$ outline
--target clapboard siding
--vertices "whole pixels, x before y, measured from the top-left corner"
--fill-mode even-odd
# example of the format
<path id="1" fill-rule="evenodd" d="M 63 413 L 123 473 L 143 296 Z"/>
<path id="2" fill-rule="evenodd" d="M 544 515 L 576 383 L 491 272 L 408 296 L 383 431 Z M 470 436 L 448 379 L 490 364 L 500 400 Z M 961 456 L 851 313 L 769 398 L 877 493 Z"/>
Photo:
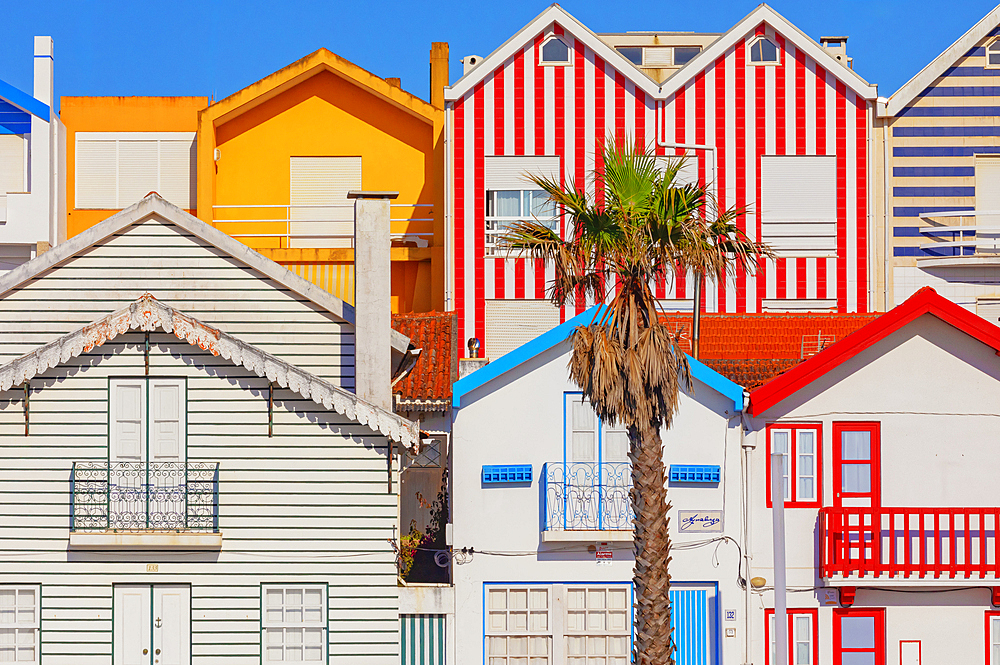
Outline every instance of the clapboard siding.
<path id="1" fill-rule="evenodd" d="M 181 228 L 157 217 L 127 228 L 0 296 L 0 362 L 7 361 L 121 308 L 146 293 L 183 312 L 347 389 L 354 386 L 354 327 L 339 321 L 323 308 Z"/>
<path id="2" fill-rule="evenodd" d="M 24 436 L 23 389 L 0 392 L 0 471 L 5 479 L 0 495 L 0 582 L 41 584 L 42 656 L 44 665 L 111 665 L 113 583 L 190 583 L 192 590 L 192 658 L 194 665 L 256 665 L 260 658 L 260 584 L 321 582 L 328 585 L 330 663 L 396 663 L 398 659 L 398 603 L 395 556 L 388 541 L 394 536 L 398 487 L 386 464 L 387 439 L 286 389 L 274 389 L 273 438 L 268 438 L 268 382 L 252 373 L 162 332 L 150 333 L 150 376 L 186 378 L 188 407 L 187 448 L 189 461 L 219 462 L 219 522 L 224 542 L 221 552 L 68 552 L 70 472 L 74 461 L 107 459 L 109 377 L 144 375 L 145 334 L 132 331 L 30 381 L 30 436 Z M 317 314 L 312 321 L 304 320 L 320 336 L 327 329 L 336 347 L 340 326 Z M 208 316 L 174 301 L 179 308 L 205 320 Z M 128 300 L 101 308 L 105 314 Z M 17 308 L 1 313 L 13 321 Z M 158 572 L 146 571 L 149 563 L 157 563 Z"/>

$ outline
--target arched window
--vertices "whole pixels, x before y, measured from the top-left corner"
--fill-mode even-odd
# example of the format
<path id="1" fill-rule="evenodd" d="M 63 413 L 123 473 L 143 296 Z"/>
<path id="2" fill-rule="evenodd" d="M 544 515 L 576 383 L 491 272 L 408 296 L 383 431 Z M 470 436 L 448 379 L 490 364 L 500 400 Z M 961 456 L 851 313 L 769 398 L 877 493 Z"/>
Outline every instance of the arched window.
<path id="1" fill-rule="evenodd" d="M 779 60 L 778 49 L 775 43 L 764 36 L 754 41 L 750 48 L 750 62 L 753 64 L 776 64 Z"/>
<path id="2" fill-rule="evenodd" d="M 1000 68 L 1000 38 L 990 43 L 986 48 L 986 68 Z"/>
<path id="3" fill-rule="evenodd" d="M 570 60 L 570 51 L 569 47 L 563 40 L 558 37 L 553 36 L 543 43 L 541 47 L 540 64 L 569 64 Z"/>

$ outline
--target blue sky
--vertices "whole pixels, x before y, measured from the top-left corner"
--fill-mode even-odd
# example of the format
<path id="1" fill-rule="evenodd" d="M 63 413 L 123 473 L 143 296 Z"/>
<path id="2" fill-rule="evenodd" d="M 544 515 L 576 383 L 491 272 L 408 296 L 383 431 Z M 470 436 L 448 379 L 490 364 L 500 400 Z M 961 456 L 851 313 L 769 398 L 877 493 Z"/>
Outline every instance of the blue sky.
<path id="1" fill-rule="evenodd" d="M 0 43 L 0 78 L 30 93 L 32 36 L 43 33 L 54 37 L 56 53 L 56 95 L 198 95 L 224 97 L 323 46 L 382 77 L 400 76 L 405 89 L 426 99 L 428 95 L 428 54 L 431 41 L 450 42 L 452 81 L 461 73 L 460 57 L 473 53 L 486 56 L 548 5 L 524 0 L 407 2 L 383 0 L 334 1 L 188 0 L 129 2 L 102 0 L 20 3 L 5 7 L 4 36 Z M 850 35 L 848 50 L 860 75 L 879 85 L 879 93 L 887 97 L 993 8 L 987 1 L 955 0 L 945 3 L 926 0 L 841 0 L 834 2 L 775 0 L 771 5 L 815 40 L 822 35 Z M 754 3 L 729 0 L 697 2 L 565 0 L 563 6 L 597 33 L 637 30 L 725 31 L 753 9 Z"/>

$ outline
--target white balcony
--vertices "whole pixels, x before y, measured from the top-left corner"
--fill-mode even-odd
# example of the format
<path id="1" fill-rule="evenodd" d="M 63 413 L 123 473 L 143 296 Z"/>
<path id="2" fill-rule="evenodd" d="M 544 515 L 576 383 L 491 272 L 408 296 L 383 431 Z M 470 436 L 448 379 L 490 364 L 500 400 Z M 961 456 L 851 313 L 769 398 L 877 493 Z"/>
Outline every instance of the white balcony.
<path id="1" fill-rule="evenodd" d="M 917 258 L 917 265 L 922 268 L 945 267 L 971 267 L 1000 266 L 1000 212 L 988 211 L 945 211 L 922 213 L 919 218 L 933 225 L 920 230 L 920 234 L 931 241 L 918 245 L 924 254 Z"/>

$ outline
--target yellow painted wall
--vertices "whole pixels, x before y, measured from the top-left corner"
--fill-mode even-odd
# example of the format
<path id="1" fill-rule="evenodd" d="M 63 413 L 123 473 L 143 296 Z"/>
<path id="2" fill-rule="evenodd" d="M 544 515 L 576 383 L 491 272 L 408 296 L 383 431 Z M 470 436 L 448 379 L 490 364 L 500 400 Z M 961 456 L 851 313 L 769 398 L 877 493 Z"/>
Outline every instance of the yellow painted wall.
<path id="1" fill-rule="evenodd" d="M 61 97 L 61 118 L 67 130 L 66 155 L 67 236 L 72 237 L 114 214 L 118 210 L 75 210 L 75 132 L 197 132 L 197 113 L 206 107 L 209 101 L 208 97 Z"/>

